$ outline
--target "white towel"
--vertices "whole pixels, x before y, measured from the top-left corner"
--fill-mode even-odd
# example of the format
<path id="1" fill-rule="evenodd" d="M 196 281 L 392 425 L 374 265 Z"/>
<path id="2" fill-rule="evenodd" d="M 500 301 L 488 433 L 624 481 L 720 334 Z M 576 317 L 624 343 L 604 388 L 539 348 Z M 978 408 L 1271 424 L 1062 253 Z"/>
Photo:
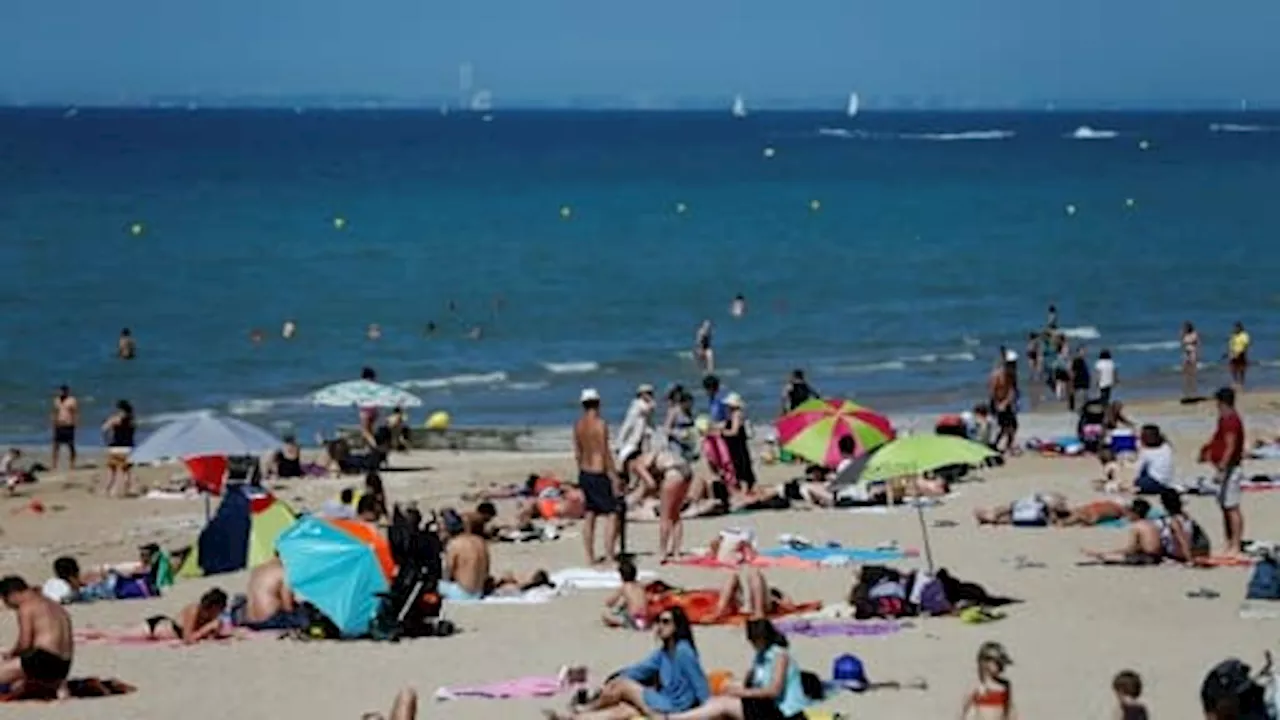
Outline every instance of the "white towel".
<path id="1" fill-rule="evenodd" d="M 616 571 L 587 568 L 567 568 L 550 573 L 550 581 L 558 588 L 581 590 L 609 590 L 619 588 L 622 580 Z M 658 579 L 657 573 L 650 571 L 640 571 L 636 577 L 639 582 L 646 583 Z"/>
<path id="2" fill-rule="evenodd" d="M 492 595 L 479 599 L 469 599 L 447 600 L 447 604 L 480 605 L 508 605 L 531 604 L 541 604 L 549 602 L 560 594 L 559 590 L 555 588 L 540 587 L 532 589 L 516 595 Z"/>

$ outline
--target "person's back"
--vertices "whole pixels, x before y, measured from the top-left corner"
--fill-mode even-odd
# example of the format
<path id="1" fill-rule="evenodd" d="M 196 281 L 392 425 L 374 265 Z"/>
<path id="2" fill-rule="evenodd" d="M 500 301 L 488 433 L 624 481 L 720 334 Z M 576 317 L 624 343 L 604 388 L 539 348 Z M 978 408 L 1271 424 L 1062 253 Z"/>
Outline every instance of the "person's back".
<path id="1" fill-rule="evenodd" d="M 73 656 L 73 637 L 71 617 L 64 607 L 38 593 L 30 592 L 20 606 L 18 612 L 20 617 L 31 623 L 32 633 L 32 647 L 49 652 L 65 660 L 71 660 Z"/>
<path id="2" fill-rule="evenodd" d="M 474 596 L 483 596 L 487 590 L 490 574 L 490 558 L 487 543 L 483 538 L 470 532 L 465 532 L 450 539 L 446 547 L 446 570 L 449 579 L 467 593 Z"/>
<path id="3" fill-rule="evenodd" d="M 283 565 L 279 558 L 275 558 L 253 569 L 250 574 L 247 587 L 247 603 L 244 620 L 249 623 L 258 623 L 265 622 L 282 610 L 289 592 Z"/>
<path id="4" fill-rule="evenodd" d="M 592 473 L 604 473 L 606 469 L 607 443 L 607 432 L 606 425 L 598 412 L 589 410 L 584 413 L 575 424 L 574 433 L 575 447 L 580 471 Z"/>

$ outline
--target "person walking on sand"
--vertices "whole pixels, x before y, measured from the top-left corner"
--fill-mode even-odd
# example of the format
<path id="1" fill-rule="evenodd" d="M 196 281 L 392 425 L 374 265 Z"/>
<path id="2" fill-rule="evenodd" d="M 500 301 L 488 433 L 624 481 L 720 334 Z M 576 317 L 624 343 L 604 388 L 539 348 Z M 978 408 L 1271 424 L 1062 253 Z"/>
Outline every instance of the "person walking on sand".
<path id="1" fill-rule="evenodd" d="M 991 411 L 997 421 L 998 431 L 993 444 L 996 450 L 1002 452 L 1011 452 L 1015 449 L 1017 425 L 1016 397 L 1013 385 L 1009 377 L 1009 373 L 1004 363 L 1000 363 L 992 370 L 989 380 L 989 394 Z M 1006 443 L 1001 451 L 1002 438 Z"/>
<path id="2" fill-rule="evenodd" d="M 1251 343 L 1251 339 L 1242 322 L 1237 321 L 1234 325 L 1232 333 L 1228 341 L 1227 357 L 1231 381 L 1234 388 L 1238 392 L 1244 390 L 1248 363 L 1248 351 Z"/>
<path id="3" fill-rule="evenodd" d="M 712 347 L 713 326 L 711 319 L 704 319 L 699 326 L 695 334 L 694 353 L 694 359 L 704 374 L 714 373 L 715 369 L 714 351 Z"/>
<path id="4" fill-rule="evenodd" d="M 51 470 L 56 471 L 58 467 L 59 449 L 64 445 L 68 450 L 68 457 L 69 469 L 74 469 L 77 459 L 75 440 L 79 409 L 77 400 L 71 393 L 69 386 L 64 384 L 59 387 L 58 393 L 53 400 L 52 419 L 52 441 Z"/>
<path id="5" fill-rule="evenodd" d="M 13 647 L 0 658 L 0 685 L 9 685 L 9 693 L 19 695 L 28 689 L 54 690 L 59 698 L 67 697 L 66 681 L 71 669 L 74 653 L 74 643 L 71 618 L 64 608 L 27 584 L 20 576 L 8 576 L 0 580 L 0 600 L 16 614 L 18 638 Z"/>
<path id="6" fill-rule="evenodd" d="M 1116 365 L 1109 349 L 1102 349 L 1099 354 L 1098 359 L 1095 364 L 1096 381 L 1100 399 L 1105 405 L 1110 406 L 1113 398 L 1114 388 L 1117 381 Z"/>
<path id="7" fill-rule="evenodd" d="M 609 448 L 609 433 L 607 425 L 600 413 L 601 397 L 594 388 L 585 388 L 580 395 L 582 414 L 574 428 L 573 437 L 575 458 L 579 473 L 579 485 L 585 500 L 583 535 L 587 559 L 590 565 L 597 565 L 602 559 L 595 554 L 595 533 L 597 516 L 606 517 L 606 558 L 614 555 L 619 538 L 618 498 L 623 490 L 614 463 L 614 457 Z"/>
<path id="8" fill-rule="evenodd" d="M 1015 720 L 1018 716 L 1014 703 L 1011 683 L 1005 676 L 1005 670 L 1013 663 L 1002 644 L 995 642 L 986 642 L 980 647 L 977 658 L 978 682 L 974 688 L 965 698 L 961 714 L 962 720 Z"/>
<path id="9" fill-rule="evenodd" d="M 1218 408 L 1218 419 L 1215 431 L 1209 442 L 1202 447 L 1199 454 L 1201 462 L 1210 462 L 1215 468 L 1215 481 L 1218 487 L 1217 500 L 1223 516 L 1226 556 L 1241 556 L 1244 533 L 1244 520 L 1241 507 L 1243 495 L 1241 465 L 1244 449 L 1244 425 L 1235 407 L 1236 393 L 1232 388 L 1225 387 L 1218 390 L 1215 396 Z"/>

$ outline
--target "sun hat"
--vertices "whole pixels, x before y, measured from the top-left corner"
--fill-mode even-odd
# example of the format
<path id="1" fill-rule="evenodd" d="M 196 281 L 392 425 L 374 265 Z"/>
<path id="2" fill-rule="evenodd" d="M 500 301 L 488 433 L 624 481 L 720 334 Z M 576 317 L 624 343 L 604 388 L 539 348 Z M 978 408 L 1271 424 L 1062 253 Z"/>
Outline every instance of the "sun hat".
<path id="1" fill-rule="evenodd" d="M 857 656 L 850 654 L 844 654 L 834 658 L 832 670 L 832 680 L 833 684 L 855 692 L 861 692 L 867 688 L 868 680 L 863 662 Z"/>
<path id="2" fill-rule="evenodd" d="M 600 401 L 600 396 L 598 392 L 595 388 L 584 388 L 580 394 L 580 402 L 583 403 Z"/>

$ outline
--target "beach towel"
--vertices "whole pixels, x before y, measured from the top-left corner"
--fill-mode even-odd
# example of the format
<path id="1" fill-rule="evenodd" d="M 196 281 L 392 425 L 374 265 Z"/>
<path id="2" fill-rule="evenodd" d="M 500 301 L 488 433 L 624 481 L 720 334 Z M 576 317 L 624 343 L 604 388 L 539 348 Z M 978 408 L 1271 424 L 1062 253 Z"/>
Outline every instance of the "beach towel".
<path id="1" fill-rule="evenodd" d="M 513 595 L 491 595 L 478 599 L 453 599 L 448 601 L 450 605 L 512 605 L 545 604 L 561 594 L 559 588 L 538 587 Z"/>
<path id="2" fill-rule="evenodd" d="M 88 644 L 121 646 L 184 647 L 183 641 L 172 637 L 155 637 L 144 627 L 135 626 L 115 629 L 78 628 L 73 631 L 73 636 L 77 644 Z M 261 631 L 252 631 L 240 628 L 216 639 L 204 640 L 201 644 L 209 642 L 225 642 L 278 637 L 279 632 Z"/>
<path id="3" fill-rule="evenodd" d="M 1253 459 L 1280 459 L 1280 444 L 1270 444 L 1257 447 L 1249 452 L 1249 457 Z"/>
<path id="4" fill-rule="evenodd" d="M 918 550 L 893 548 L 868 548 L 818 547 L 804 548 L 780 547 L 761 551 L 762 556 L 772 558 L 792 558 L 824 564 L 831 564 L 841 561 L 852 563 L 880 563 L 909 558 L 918 557 Z"/>
<path id="5" fill-rule="evenodd" d="M 775 627 L 785 635 L 793 635 L 816 638 L 821 637 L 870 637 L 887 635 L 897 633 L 905 627 L 902 623 L 894 621 L 855 621 L 851 620 L 835 621 L 817 621 L 806 619 L 784 619 L 775 623 Z"/>
<path id="6" fill-rule="evenodd" d="M 711 625 L 739 625 L 746 622 L 751 616 L 741 612 L 715 618 L 714 613 L 719 603 L 720 591 L 716 589 L 704 589 L 686 590 L 667 588 L 659 592 L 650 593 L 648 599 L 647 617 L 656 617 L 663 611 L 676 607 L 683 609 L 692 624 Z M 769 617 L 774 618 L 819 610 L 822 606 L 821 602 L 798 602 L 779 602 Z"/>
<path id="7" fill-rule="evenodd" d="M 616 589 L 621 586 L 621 579 L 616 571 L 574 567 L 560 570 L 550 573 L 550 580 L 558 588 L 565 590 L 609 590 Z M 657 573 L 650 571 L 640 571 L 637 576 L 637 580 L 642 583 L 647 583 L 658 579 Z"/>
<path id="8" fill-rule="evenodd" d="M 809 569 L 816 569 L 821 566 L 817 561 L 807 560 L 791 557 L 775 557 L 755 556 L 745 557 L 739 562 L 731 562 L 720 559 L 709 554 L 702 554 L 670 559 L 668 564 L 692 567 L 719 569 L 735 569 L 743 567 Z"/>
<path id="9" fill-rule="evenodd" d="M 130 694 L 136 691 L 136 687 L 112 678 L 105 679 L 95 678 L 68 679 L 68 690 L 73 699 L 97 698 Z M 19 693 L 11 693 L 6 686 L 0 686 L 0 703 L 33 701 L 48 702 L 56 700 L 56 689 L 37 685 L 30 685 Z"/>
<path id="10" fill-rule="evenodd" d="M 552 697 L 571 688 L 554 676 L 532 676 L 512 680 L 472 686 L 440 687 L 433 696 L 436 701 L 447 701 L 465 698 L 484 699 L 523 699 Z"/>

